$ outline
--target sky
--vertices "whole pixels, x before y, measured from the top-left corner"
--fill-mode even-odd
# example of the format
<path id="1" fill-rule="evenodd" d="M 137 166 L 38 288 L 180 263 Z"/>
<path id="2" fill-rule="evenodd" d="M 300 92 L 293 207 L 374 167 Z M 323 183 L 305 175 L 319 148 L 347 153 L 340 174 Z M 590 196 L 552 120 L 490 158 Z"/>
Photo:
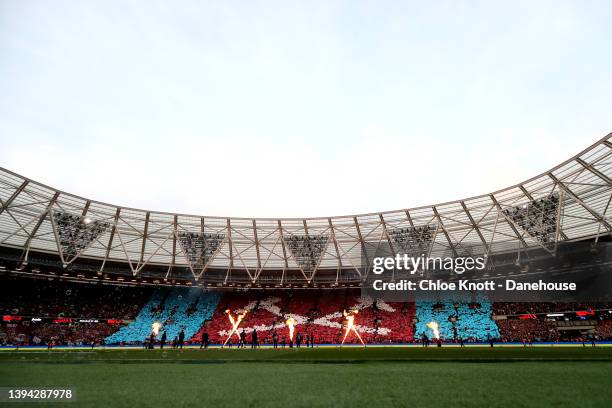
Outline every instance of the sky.
<path id="1" fill-rule="evenodd" d="M 69 193 L 121 206 L 202 215 L 258 217 L 331 216 L 408 208 L 485 194 L 526 180 L 564 161 L 612 131 L 612 3 L 608 1 L 322 1 L 90 1 L 0 0 L 0 166 Z"/>

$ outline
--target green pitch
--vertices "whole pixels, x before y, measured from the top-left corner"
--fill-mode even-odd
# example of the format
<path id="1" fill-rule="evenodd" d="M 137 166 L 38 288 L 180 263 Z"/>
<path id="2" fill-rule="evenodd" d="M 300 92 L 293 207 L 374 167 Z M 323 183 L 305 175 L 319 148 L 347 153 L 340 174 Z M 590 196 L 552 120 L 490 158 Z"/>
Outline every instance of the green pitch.
<path id="1" fill-rule="evenodd" d="M 73 388 L 76 392 L 77 401 L 65 405 L 77 407 L 236 407 L 366 407 L 373 408 L 390 406 L 429 407 L 481 406 L 486 407 L 536 407 L 557 406 L 612 407 L 612 348 L 598 347 L 580 347 L 488 348 L 472 347 L 463 349 L 455 348 L 362 348 L 291 350 L 172 350 L 42 351 L 0 352 L 0 386 Z"/>

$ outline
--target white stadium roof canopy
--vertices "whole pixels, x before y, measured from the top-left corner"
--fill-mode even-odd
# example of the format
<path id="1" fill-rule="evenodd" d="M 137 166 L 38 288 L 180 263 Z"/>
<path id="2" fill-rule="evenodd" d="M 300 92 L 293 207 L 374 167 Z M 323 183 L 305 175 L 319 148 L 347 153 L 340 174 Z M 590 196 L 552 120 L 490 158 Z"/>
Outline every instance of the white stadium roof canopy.
<path id="1" fill-rule="evenodd" d="M 107 278 L 122 269 L 128 272 L 123 279 L 157 281 L 181 276 L 196 283 L 211 278 L 221 284 L 245 283 L 250 285 L 268 283 L 276 285 L 357 282 L 362 280 L 368 255 L 383 243 L 398 251 L 425 251 L 432 256 L 460 256 L 467 252 L 491 255 L 526 248 L 547 248 L 560 242 L 595 239 L 612 234 L 610 207 L 612 196 L 612 134 L 608 134 L 590 147 L 550 170 L 519 184 L 479 196 L 422 207 L 375 213 L 315 218 L 251 218 L 187 215 L 133 209 L 91 200 L 61 191 L 0 168 L 0 249 L 16 254 L 16 269 L 24 269 L 35 257 L 48 256 L 69 274 L 85 268 Z"/>

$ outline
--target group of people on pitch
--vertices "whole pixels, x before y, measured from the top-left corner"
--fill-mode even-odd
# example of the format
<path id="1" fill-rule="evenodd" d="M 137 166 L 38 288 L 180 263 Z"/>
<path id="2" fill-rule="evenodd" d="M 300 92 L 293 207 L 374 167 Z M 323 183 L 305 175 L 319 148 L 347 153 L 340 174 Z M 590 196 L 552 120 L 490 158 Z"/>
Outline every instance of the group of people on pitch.
<path id="1" fill-rule="evenodd" d="M 300 332 L 296 333 L 295 342 L 291 337 L 288 341 L 285 336 L 279 337 L 278 332 L 274 330 L 271 337 L 273 348 L 287 348 L 285 347 L 294 348 L 292 347 L 300 348 L 304 342 L 306 347 L 314 347 L 315 337 L 314 339 L 314 334 L 307 334 L 304 337 Z M 238 348 L 244 348 L 249 344 L 246 331 L 243 328 L 239 335 L 239 341 L 237 345 Z M 250 344 L 253 349 L 258 348 L 260 345 L 258 337 L 258 333 L 256 329 L 254 329 L 251 334 L 251 339 Z M 209 344 L 209 337 L 207 332 L 202 333 L 202 343 L 200 348 L 207 348 Z M 231 338 L 227 345 L 230 349 L 232 346 Z"/>
<path id="2" fill-rule="evenodd" d="M 295 346 L 299 349 L 301 346 L 304 340 L 306 347 L 314 347 L 314 334 L 311 333 L 306 335 L 304 339 L 302 335 L 299 331 L 295 337 Z M 281 348 L 285 348 L 287 344 L 287 340 L 285 336 L 283 336 L 279 344 L 279 338 L 278 334 L 275 329 L 272 334 L 272 340 L 273 348 L 278 348 L 280 343 Z M 293 340 L 294 339 L 290 338 L 288 344 L 289 348 L 293 348 L 294 344 Z"/>
<path id="3" fill-rule="evenodd" d="M 178 335 L 173 340 L 171 344 L 172 349 L 182 349 L 185 341 L 185 334 L 182 328 Z M 154 349 L 156 335 L 152 332 L 148 340 L 145 340 L 144 345 L 145 349 Z M 163 331 L 160 341 L 160 349 L 163 349 L 167 342 L 167 335 L 166 331 Z"/>

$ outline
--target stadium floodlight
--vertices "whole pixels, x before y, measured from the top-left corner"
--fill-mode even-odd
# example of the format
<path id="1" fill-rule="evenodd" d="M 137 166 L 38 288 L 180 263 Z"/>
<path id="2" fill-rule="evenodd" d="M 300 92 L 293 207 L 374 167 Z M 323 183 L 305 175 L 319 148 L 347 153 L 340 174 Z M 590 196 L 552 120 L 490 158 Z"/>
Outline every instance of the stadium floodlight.
<path id="1" fill-rule="evenodd" d="M 54 211 L 52 214 L 52 222 L 59 246 L 60 245 L 64 266 L 70 263 L 95 240 L 105 232 L 111 226 L 108 222 L 97 220 L 63 211 Z"/>
<path id="2" fill-rule="evenodd" d="M 225 238 L 225 234 L 207 233 L 183 232 L 179 232 L 177 236 L 184 253 L 187 259 L 188 263 L 194 274 L 202 272 L 220 248 Z"/>
<path id="3" fill-rule="evenodd" d="M 556 192 L 542 198 L 517 206 L 505 209 L 503 212 L 505 216 L 522 229 L 541 244 L 545 246 L 555 242 L 558 214 L 560 201 L 559 194 Z"/>
<path id="4" fill-rule="evenodd" d="M 426 225 L 403 228 L 389 229 L 388 233 L 394 245 L 396 252 L 400 254 L 406 254 L 410 256 L 418 256 L 429 253 L 432 244 L 436 234 L 437 226 L 434 224 L 430 224 Z"/>
<path id="5" fill-rule="evenodd" d="M 316 270 L 329 242 L 330 238 L 328 235 L 286 235 L 284 238 L 287 247 L 298 265 L 303 272 L 312 276 L 312 273 Z"/>

